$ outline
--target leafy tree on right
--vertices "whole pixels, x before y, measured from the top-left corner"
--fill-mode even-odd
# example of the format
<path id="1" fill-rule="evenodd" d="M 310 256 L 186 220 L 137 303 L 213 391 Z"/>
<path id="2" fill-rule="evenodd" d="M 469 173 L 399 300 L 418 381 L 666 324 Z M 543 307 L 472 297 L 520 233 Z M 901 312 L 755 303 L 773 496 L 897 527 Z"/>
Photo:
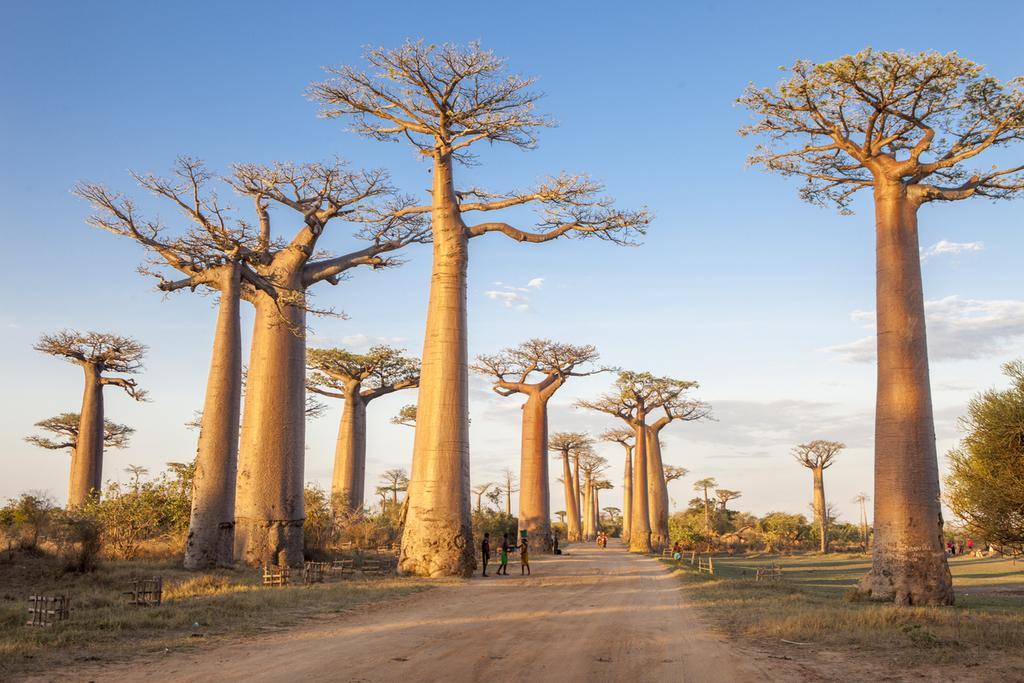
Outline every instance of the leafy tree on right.
<path id="1" fill-rule="evenodd" d="M 926 203 L 980 197 L 1008 199 L 1024 188 L 1023 166 L 969 170 L 969 161 L 987 149 L 1003 147 L 1024 138 L 1024 82 L 1019 77 L 1005 84 L 984 74 L 981 66 L 954 54 L 865 51 L 825 63 L 795 62 L 788 80 L 768 89 L 750 85 L 739 100 L 758 116 L 757 122 L 741 130 L 742 135 L 766 135 L 768 142 L 758 147 L 749 162 L 789 176 L 803 176 L 802 198 L 817 205 L 835 204 L 846 214 L 854 193 L 869 187 L 873 192 L 876 222 L 877 386 L 875 436 L 874 564 L 859 586 L 870 598 L 904 604 L 953 604 L 952 582 L 943 548 L 938 472 L 930 389 L 917 220 L 918 210 Z"/>

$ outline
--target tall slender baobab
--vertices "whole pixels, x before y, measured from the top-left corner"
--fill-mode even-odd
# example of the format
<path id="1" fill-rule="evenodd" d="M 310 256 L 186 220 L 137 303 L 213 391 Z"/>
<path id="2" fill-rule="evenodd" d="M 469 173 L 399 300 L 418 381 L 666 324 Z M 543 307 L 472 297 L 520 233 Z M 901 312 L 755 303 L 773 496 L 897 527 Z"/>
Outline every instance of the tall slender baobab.
<path id="1" fill-rule="evenodd" d="M 36 427 L 55 435 L 57 439 L 34 435 L 25 437 L 25 441 L 39 447 L 51 450 L 61 450 L 68 449 L 73 459 L 78 440 L 81 420 L 79 413 L 63 413 L 36 423 Z M 104 419 L 103 434 L 103 444 L 105 449 L 112 448 L 126 448 L 132 435 L 135 431 L 133 428 Z"/>
<path id="2" fill-rule="evenodd" d="M 84 389 L 75 446 L 72 455 L 69 482 L 68 508 L 81 507 L 102 489 L 102 470 L 104 443 L 106 437 L 105 428 L 103 387 L 116 385 L 137 401 L 145 400 L 145 392 L 137 387 L 135 380 L 129 377 L 109 376 L 105 373 L 136 374 L 141 370 L 146 347 L 133 338 L 106 333 L 65 330 L 55 334 L 42 336 L 33 348 L 47 354 L 61 357 L 81 367 L 84 373 Z"/>
<path id="3" fill-rule="evenodd" d="M 538 550 L 550 550 L 550 498 L 547 454 L 548 427 L 547 406 L 550 399 L 569 377 L 590 375 L 604 370 L 603 368 L 586 371 L 578 369 L 596 362 L 599 357 L 595 347 L 564 344 L 544 339 L 532 339 L 515 347 L 507 348 L 495 355 L 480 355 L 472 366 L 473 370 L 492 379 L 494 391 L 504 397 L 521 394 L 527 398 L 523 405 L 519 505 L 519 528 L 536 540 Z"/>
<path id="4" fill-rule="evenodd" d="M 339 161 L 329 164 L 236 165 L 228 181 L 237 192 L 255 201 L 260 223 L 260 251 L 251 268 L 270 287 L 253 289 L 250 298 L 255 314 L 240 437 L 236 502 L 235 550 L 237 559 L 250 563 L 296 564 L 302 562 L 303 484 L 306 394 L 305 389 L 306 315 L 311 311 L 306 290 L 322 281 L 337 285 L 350 269 L 360 266 L 379 268 L 397 263 L 385 254 L 429 238 L 425 227 L 411 216 L 398 216 L 403 200 L 395 199 L 384 172 L 352 170 Z M 359 226 L 354 236 L 366 246 L 339 256 L 321 256 L 317 248 L 328 227 L 344 219 Z M 275 236 L 270 206 L 286 210 L 296 225 L 289 242 Z"/>
<path id="5" fill-rule="evenodd" d="M 717 486 L 717 482 L 714 477 L 701 479 L 695 482 L 693 486 L 694 490 L 703 493 L 704 508 L 705 514 L 705 532 L 709 537 L 713 534 L 713 529 L 711 521 L 711 503 L 709 494 L 709 490 L 713 489 Z"/>
<path id="6" fill-rule="evenodd" d="M 578 454 L 582 451 L 586 451 L 592 449 L 592 440 L 586 433 L 566 432 L 559 432 L 551 435 L 548 446 L 549 450 L 558 454 L 562 461 L 562 478 L 564 489 L 567 518 L 567 541 L 572 542 L 580 541 L 582 537 L 580 510 L 573 484 L 573 477 L 570 467 L 570 459 L 578 459 Z"/>
<path id="7" fill-rule="evenodd" d="M 828 510 L 825 497 L 823 479 L 824 470 L 833 465 L 835 456 L 846 446 L 841 442 L 821 440 L 815 440 L 808 443 L 796 446 L 792 451 L 795 458 L 801 465 L 811 470 L 813 478 L 813 509 L 820 536 L 820 552 L 827 553 L 829 548 L 828 531 Z"/>
<path id="8" fill-rule="evenodd" d="M 663 548 L 670 543 L 668 523 L 669 513 L 668 480 L 662 458 L 662 444 L 660 436 L 662 430 L 674 421 L 696 421 L 708 418 L 710 414 L 710 407 L 704 403 L 687 398 L 684 394 L 687 390 L 698 387 L 698 382 L 672 381 L 662 380 L 664 395 L 661 409 L 665 414 L 650 424 L 647 431 L 649 510 L 652 546 L 657 549 Z"/>
<path id="9" fill-rule="evenodd" d="M 612 392 L 592 401 L 578 401 L 577 406 L 604 412 L 622 420 L 635 431 L 635 441 L 632 485 L 629 545 L 630 552 L 650 552 L 652 548 L 652 531 L 650 519 L 650 481 L 654 479 L 655 488 L 660 491 L 665 486 L 659 451 L 657 470 L 652 478 L 648 460 L 649 432 L 648 417 L 655 411 L 679 400 L 681 395 L 696 383 L 663 377 L 656 377 L 652 374 L 626 371 L 619 374 Z M 659 548 L 667 542 L 667 519 L 665 533 L 656 539 Z M 667 490 L 665 496 L 665 510 L 667 516 Z"/>
<path id="10" fill-rule="evenodd" d="M 381 476 L 382 485 L 379 487 L 390 493 L 392 498 L 392 505 L 398 505 L 398 494 L 407 491 L 409 481 L 407 471 L 403 468 L 396 468 L 385 471 Z"/>
<path id="11" fill-rule="evenodd" d="M 871 498 L 862 492 L 857 495 L 852 501 L 858 503 L 860 508 L 860 529 L 862 541 L 865 552 L 867 551 L 869 543 L 869 534 L 866 507 L 866 503 Z"/>
<path id="12" fill-rule="evenodd" d="M 307 389 L 320 395 L 343 400 L 344 404 L 337 437 L 331 489 L 332 506 L 346 507 L 354 512 L 362 509 L 364 503 L 366 450 L 366 406 L 375 399 L 403 389 L 416 387 L 419 379 L 419 363 L 417 359 L 405 357 L 400 349 L 379 345 L 370 348 L 365 354 L 357 354 L 341 349 L 309 349 L 306 358 L 307 367 L 312 371 L 307 380 Z"/>
<path id="13" fill-rule="evenodd" d="M 476 513 L 482 513 L 482 497 L 494 486 L 494 482 L 486 482 L 484 483 L 473 486 L 471 490 L 474 495 L 476 495 Z"/>
<path id="14" fill-rule="evenodd" d="M 825 63 L 795 62 L 791 78 L 773 89 L 750 86 L 740 100 L 762 118 L 742 133 L 768 135 L 772 143 L 759 148 L 750 161 L 783 174 L 805 177 L 802 198 L 818 204 L 834 203 L 845 212 L 855 192 L 869 187 L 873 192 L 876 225 L 877 393 L 875 429 L 875 537 L 872 568 L 859 587 L 872 598 L 904 604 L 952 604 L 952 582 L 943 546 L 939 482 L 929 377 L 917 213 L 924 204 L 973 197 L 1010 198 L 1024 188 L 1023 165 L 969 169 L 965 164 L 989 148 L 999 148 L 1024 139 L 1024 89 L 1019 77 L 1006 84 L 983 74 L 982 67 L 956 54 L 876 52 L 869 49 Z"/>
<path id="15" fill-rule="evenodd" d="M 429 205 L 407 208 L 408 213 L 430 214 L 433 237 L 433 266 L 423 354 L 423 366 L 409 498 L 410 512 L 404 529 L 400 565 L 402 573 L 428 575 L 470 575 L 475 564 L 469 513 L 468 373 L 466 311 L 469 240 L 490 233 L 499 233 L 518 242 L 542 243 L 564 236 L 595 236 L 623 244 L 645 229 L 650 219 L 645 210 L 632 212 L 615 209 L 610 199 L 600 196 L 601 186 L 585 176 L 560 176 L 544 181 L 531 190 L 495 194 L 471 187 L 456 188 L 456 163 L 471 160 L 470 146 L 480 142 L 505 143 L 527 150 L 535 145 L 536 130 L 552 124 L 533 110 L 539 95 L 530 91 L 533 80 L 506 73 L 503 61 L 474 43 L 464 47 L 410 42 L 395 49 L 374 48 L 364 54 L 373 71 L 365 72 L 349 66 L 329 70 L 331 80 L 313 85 L 310 92 L 327 117 L 354 116 L 357 131 L 381 140 L 407 140 L 431 165 L 433 176 Z M 537 231 L 523 230 L 501 221 L 466 222 L 470 211 L 487 212 L 529 204 L 542 207 L 542 219 Z"/>
<path id="16" fill-rule="evenodd" d="M 158 288 L 165 292 L 202 289 L 219 292 L 219 302 L 213 345 L 197 449 L 190 524 L 184 559 L 185 568 L 196 569 L 232 564 L 238 439 L 242 390 L 241 339 L 239 308 L 243 290 L 271 287 L 245 263 L 258 257 L 260 245 L 258 230 L 245 220 L 233 218 L 231 210 L 219 202 L 216 192 L 208 188 L 213 175 L 198 160 L 180 156 L 169 179 L 149 174 L 131 174 L 142 188 L 166 200 L 184 214 L 190 227 L 171 236 L 161 221 L 140 216 L 133 201 L 98 184 L 80 183 L 74 193 L 90 202 L 97 212 L 88 220 L 91 225 L 131 239 L 142 245 L 151 257 L 151 266 L 140 270 L 158 278 Z M 164 273 L 169 267 L 178 277 L 170 280 Z M 264 210 L 257 200 L 257 212 Z"/>
<path id="17" fill-rule="evenodd" d="M 594 523 L 595 534 L 602 531 L 601 517 L 601 511 L 599 495 L 600 491 L 614 488 L 613 484 L 608 479 L 595 479 L 592 483 L 592 512 L 594 519 Z"/>
<path id="18" fill-rule="evenodd" d="M 622 510 L 623 524 L 621 535 L 623 542 L 629 543 L 629 533 L 631 518 L 632 477 L 633 471 L 632 459 L 635 442 L 635 430 L 627 428 L 615 428 L 607 430 L 600 435 L 599 439 L 618 443 L 624 447 L 625 455 L 623 482 L 623 506 Z"/>
<path id="19" fill-rule="evenodd" d="M 599 476 L 607 467 L 607 459 L 594 452 L 592 446 L 585 449 L 579 449 L 575 455 L 582 476 L 581 489 L 582 531 L 584 540 L 593 540 L 596 536 L 598 529 L 597 507 L 595 486 L 599 480 Z"/>
<path id="20" fill-rule="evenodd" d="M 501 474 L 502 478 L 500 484 L 503 490 L 506 506 L 505 513 L 511 517 L 511 498 L 513 493 L 520 492 L 520 488 L 517 486 L 518 482 L 518 477 L 511 468 L 504 468 Z M 550 537 L 550 520 L 548 520 L 548 533 L 545 538 Z M 524 528 L 521 521 L 523 516 L 520 516 L 520 529 Z M 547 472 L 547 467 L 545 463 L 543 471 Z M 546 446 L 544 456 L 547 457 Z"/>

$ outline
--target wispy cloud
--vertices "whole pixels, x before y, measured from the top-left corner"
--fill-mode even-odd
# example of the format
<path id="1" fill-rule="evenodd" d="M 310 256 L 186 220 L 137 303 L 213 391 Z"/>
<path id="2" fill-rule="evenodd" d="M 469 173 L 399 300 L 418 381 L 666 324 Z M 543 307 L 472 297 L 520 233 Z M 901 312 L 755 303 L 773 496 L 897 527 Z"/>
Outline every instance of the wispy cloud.
<path id="1" fill-rule="evenodd" d="M 529 280 L 525 286 L 512 285 L 499 281 L 492 283 L 498 289 L 488 290 L 483 293 L 490 299 L 500 301 L 507 308 L 511 308 L 521 312 L 529 311 L 530 307 L 530 302 L 528 294 L 541 289 L 545 281 L 544 277 L 537 277 Z"/>
<path id="2" fill-rule="evenodd" d="M 404 337 L 392 337 L 374 336 L 360 333 L 341 336 L 310 334 L 307 339 L 311 346 L 322 347 L 339 346 L 350 351 L 361 352 L 375 345 L 386 345 L 402 347 L 409 340 Z"/>
<path id="3" fill-rule="evenodd" d="M 941 240 L 930 247 L 922 249 L 921 258 L 923 262 L 937 256 L 950 255 L 956 255 L 971 252 L 979 252 L 984 250 L 984 244 L 981 242 L 968 242 L 962 243 L 945 240 Z"/>
<path id="4" fill-rule="evenodd" d="M 1024 335 L 1024 300 L 977 300 L 950 296 L 944 298 L 925 302 L 925 311 L 928 328 L 929 357 L 932 361 L 973 359 L 1006 354 Z M 824 350 L 836 354 L 842 361 L 852 363 L 873 363 L 876 355 L 875 336 L 869 336 L 844 344 L 828 347 Z M 851 315 L 852 320 L 864 322 L 866 327 L 874 329 L 875 313 L 855 310 Z"/>

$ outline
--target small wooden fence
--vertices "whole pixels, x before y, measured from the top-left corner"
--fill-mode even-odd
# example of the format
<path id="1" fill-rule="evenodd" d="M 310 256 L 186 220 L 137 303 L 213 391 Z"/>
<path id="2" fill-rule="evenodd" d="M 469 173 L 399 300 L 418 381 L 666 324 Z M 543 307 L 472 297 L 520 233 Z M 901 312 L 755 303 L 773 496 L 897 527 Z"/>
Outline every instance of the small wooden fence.
<path id="1" fill-rule="evenodd" d="M 67 595 L 44 596 L 34 595 L 29 597 L 29 606 L 28 610 L 30 617 L 27 626 L 49 627 L 60 621 L 68 621 L 70 613 L 69 607 L 70 599 Z"/>
<path id="2" fill-rule="evenodd" d="M 774 582 L 781 581 L 783 578 L 781 567 L 776 564 L 767 566 L 757 567 L 755 575 L 755 581 L 760 582 L 764 581 L 769 582 Z"/>
<path id="3" fill-rule="evenodd" d="M 303 569 L 303 581 L 304 585 L 309 585 L 315 583 L 320 583 L 324 582 L 325 575 L 329 573 L 332 567 L 331 563 L 323 562 L 305 562 Z"/>
<path id="4" fill-rule="evenodd" d="M 128 604 L 143 606 L 159 606 L 162 601 L 162 577 L 155 577 L 147 579 L 135 579 L 130 582 L 131 589 L 123 592 L 122 595 L 128 597 Z"/>
<path id="5" fill-rule="evenodd" d="M 289 585 L 290 571 L 288 566 L 264 565 L 262 577 L 262 582 L 264 586 L 273 586 L 277 587 Z"/>
<path id="6" fill-rule="evenodd" d="M 697 565 L 698 572 L 705 573 L 712 575 L 714 574 L 714 567 L 712 558 L 709 554 L 706 558 L 702 557 L 697 558 Z"/>

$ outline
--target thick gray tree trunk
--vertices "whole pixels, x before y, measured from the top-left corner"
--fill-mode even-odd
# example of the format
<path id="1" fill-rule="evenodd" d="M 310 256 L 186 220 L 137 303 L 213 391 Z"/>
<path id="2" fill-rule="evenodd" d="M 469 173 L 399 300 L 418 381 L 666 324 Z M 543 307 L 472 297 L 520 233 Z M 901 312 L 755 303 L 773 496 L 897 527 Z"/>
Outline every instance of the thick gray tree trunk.
<path id="1" fill-rule="evenodd" d="M 233 565 L 235 502 L 241 393 L 241 339 L 239 309 L 240 295 L 240 267 L 237 263 L 233 269 L 225 269 L 223 281 L 220 285 L 220 299 L 197 451 L 189 532 L 183 565 L 190 570 Z"/>
<path id="2" fill-rule="evenodd" d="M 917 220 L 917 204 L 908 198 L 902 183 L 877 181 L 875 189 L 877 281 L 877 340 L 878 352 L 875 451 L 874 541 L 872 567 L 859 586 L 874 599 L 917 605 L 952 604 L 954 598 L 951 578 L 943 546 L 939 482 L 931 399 Z"/>
<path id="3" fill-rule="evenodd" d="M 548 552 L 551 548 L 550 501 L 548 459 L 548 438 L 547 399 L 538 391 L 529 394 L 523 409 L 519 512 L 519 532 L 525 530 L 531 540 L 531 549 Z M 510 506 L 510 492 L 506 492 L 509 499 L 505 505 Z"/>
<path id="4" fill-rule="evenodd" d="M 366 403 L 361 395 L 358 382 L 345 390 L 344 405 L 337 438 L 331 490 L 333 503 L 345 505 L 349 510 L 361 510 L 365 502 L 366 423 Z"/>
<path id="5" fill-rule="evenodd" d="M 649 519 L 651 531 L 651 544 L 654 551 L 659 552 L 669 544 L 669 531 L 668 527 L 669 503 L 661 453 L 660 438 L 660 429 L 647 428 L 647 463 Z"/>
<path id="6" fill-rule="evenodd" d="M 305 311 L 302 306 L 282 305 L 279 309 L 269 297 L 261 292 L 255 295 L 255 317 L 241 434 L 236 502 L 235 558 L 250 564 L 302 565 L 303 560 L 303 527 L 304 515 L 303 487 L 305 411 Z M 278 285 L 284 289 L 301 292 L 300 276 L 295 276 Z"/>
<path id="7" fill-rule="evenodd" d="M 80 507 L 88 502 L 90 498 L 98 494 L 102 487 L 102 478 L 104 423 L 103 387 L 101 379 L 101 373 L 95 365 L 84 362 L 82 366 L 84 373 L 84 388 L 77 443 L 72 453 L 71 468 L 69 480 L 68 509 Z"/>
<path id="8" fill-rule="evenodd" d="M 399 567 L 403 574 L 434 576 L 470 576 L 476 567 L 471 524 L 469 467 L 467 309 L 468 234 L 459 212 L 452 179 L 452 160 L 449 154 L 438 154 L 434 162 L 432 201 L 433 262 L 419 392 L 412 470 L 407 498 L 409 510 L 404 529 Z"/>
<path id="9" fill-rule="evenodd" d="M 823 480 L 823 468 L 812 468 L 813 480 L 813 506 L 817 525 L 818 523 L 820 539 L 820 552 L 827 553 L 829 548 L 827 508 L 825 498 Z"/>
<path id="10" fill-rule="evenodd" d="M 631 526 L 629 542 L 629 551 L 637 553 L 651 553 L 651 530 L 649 516 L 648 478 L 646 425 L 642 424 L 642 416 L 640 416 L 641 423 L 636 429 L 632 490 L 632 505 Z"/>
<path id="11" fill-rule="evenodd" d="M 632 510 L 632 483 L 633 473 L 632 456 L 633 448 L 627 446 L 624 468 L 623 499 L 623 525 L 621 535 L 622 541 L 628 544 L 630 538 Z"/>
<path id="12" fill-rule="evenodd" d="M 563 465 L 563 478 L 565 497 L 567 528 L 567 540 L 570 542 L 576 542 L 580 541 L 582 537 L 581 528 L 581 522 L 575 500 L 575 495 L 571 472 L 569 464 L 569 454 L 564 452 L 563 453 L 562 461 Z"/>

